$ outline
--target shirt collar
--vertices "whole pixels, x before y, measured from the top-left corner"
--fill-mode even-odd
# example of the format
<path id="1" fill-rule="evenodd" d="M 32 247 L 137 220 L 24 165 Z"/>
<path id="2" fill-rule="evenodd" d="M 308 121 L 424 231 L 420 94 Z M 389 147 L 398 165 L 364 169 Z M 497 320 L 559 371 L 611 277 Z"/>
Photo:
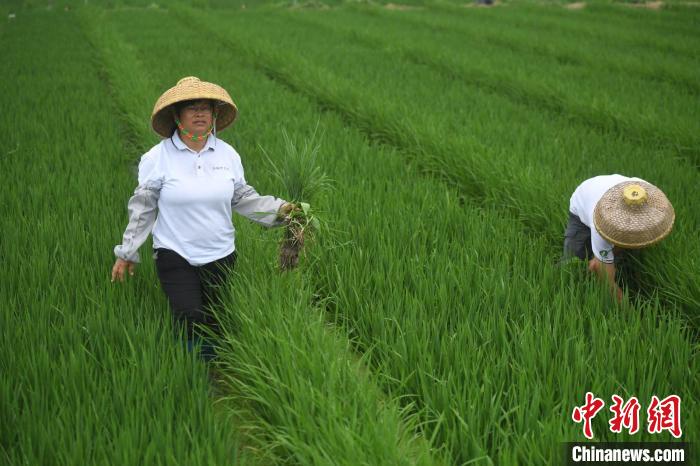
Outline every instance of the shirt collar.
<path id="1" fill-rule="evenodd" d="M 177 129 L 175 129 L 173 134 L 171 140 L 176 148 L 181 151 L 189 151 L 194 152 L 184 143 L 180 137 Z M 208 138 L 202 151 L 209 150 L 214 150 L 216 145 L 216 139 L 214 135 L 210 134 Z"/>

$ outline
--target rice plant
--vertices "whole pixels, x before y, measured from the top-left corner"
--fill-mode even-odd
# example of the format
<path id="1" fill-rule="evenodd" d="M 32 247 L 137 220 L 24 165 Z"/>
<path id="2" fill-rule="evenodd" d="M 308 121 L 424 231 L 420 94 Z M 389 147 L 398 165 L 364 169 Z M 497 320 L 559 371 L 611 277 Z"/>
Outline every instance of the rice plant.
<path id="1" fill-rule="evenodd" d="M 282 132 L 284 147 L 284 153 L 281 162 L 274 163 L 269 155 L 261 148 L 267 159 L 273 176 L 283 187 L 290 202 L 294 207 L 283 213 L 284 229 L 284 236 L 280 242 L 279 255 L 279 266 L 282 271 L 294 269 L 298 265 L 299 254 L 307 244 L 321 228 L 321 223 L 318 212 L 315 207 L 311 208 L 311 203 L 318 200 L 331 189 L 331 181 L 322 171 L 318 164 L 321 147 L 318 121 L 310 137 L 299 143 L 292 138 L 284 128 Z"/>

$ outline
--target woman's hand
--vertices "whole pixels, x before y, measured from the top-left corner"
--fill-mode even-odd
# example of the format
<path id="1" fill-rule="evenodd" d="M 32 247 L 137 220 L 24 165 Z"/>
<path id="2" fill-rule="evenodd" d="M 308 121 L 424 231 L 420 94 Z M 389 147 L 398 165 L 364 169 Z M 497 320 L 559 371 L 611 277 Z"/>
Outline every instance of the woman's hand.
<path id="1" fill-rule="evenodd" d="M 299 206 L 293 203 L 288 202 L 284 204 L 279 208 L 277 215 L 280 220 L 287 218 L 293 211 L 297 211 L 297 212 L 301 210 Z"/>
<path id="2" fill-rule="evenodd" d="M 124 281 L 126 271 L 128 270 L 129 275 L 133 276 L 136 263 L 119 258 L 117 258 L 114 265 L 112 269 L 111 281 L 114 282 L 116 278 L 120 282 Z"/>

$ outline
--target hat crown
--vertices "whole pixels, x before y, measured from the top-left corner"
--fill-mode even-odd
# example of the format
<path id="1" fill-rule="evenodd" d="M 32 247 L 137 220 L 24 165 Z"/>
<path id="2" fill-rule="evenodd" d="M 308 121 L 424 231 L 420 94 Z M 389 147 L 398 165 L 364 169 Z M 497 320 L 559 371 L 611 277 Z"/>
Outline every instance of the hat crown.
<path id="1" fill-rule="evenodd" d="M 667 236 L 671 231 L 675 220 L 675 213 L 673 207 L 663 192 L 653 185 L 642 180 L 631 180 L 616 184 L 605 192 L 596 205 L 594 212 L 594 224 L 597 231 L 606 241 L 620 247 L 633 249 L 646 247 L 657 243 Z"/>
<path id="2" fill-rule="evenodd" d="M 187 83 L 191 81 L 194 82 L 200 82 L 200 79 L 196 77 L 192 76 L 188 76 L 181 79 L 177 82 L 178 87 L 179 85 Z"/>
<path id="3" fill-rule="evenodd" d="M 648 198 L 646 190 L 641 186 L 637 184 L 632 184 L 627 186 L 623 190 L 623 199 L 626 204 L 631 206 L 642 205 L 646 203 Z"/>

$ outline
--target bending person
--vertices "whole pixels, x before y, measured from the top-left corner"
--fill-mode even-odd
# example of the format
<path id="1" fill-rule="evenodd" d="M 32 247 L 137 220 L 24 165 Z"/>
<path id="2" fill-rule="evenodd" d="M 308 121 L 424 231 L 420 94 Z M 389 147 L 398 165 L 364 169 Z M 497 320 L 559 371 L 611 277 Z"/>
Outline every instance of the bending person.
<path id="1" fill-rule="evenodd" d="M 653 245 L 665 238 L 671 231 L 675 218 L 673 207 L 663 192 L 653 185 L 639 178 L 630 178 L 617 174 L 593 177 L 583 182 L 576 189 L 570 199 L 569 218 L 565 233 L 564 248 L 564 258 L 577 257 L 588 262 L 590 271 L 603 279 L 616 299 L 621 301 L 623 294 L 616 281 L 615 259 L 626 249 L 638 249 Z"/>

